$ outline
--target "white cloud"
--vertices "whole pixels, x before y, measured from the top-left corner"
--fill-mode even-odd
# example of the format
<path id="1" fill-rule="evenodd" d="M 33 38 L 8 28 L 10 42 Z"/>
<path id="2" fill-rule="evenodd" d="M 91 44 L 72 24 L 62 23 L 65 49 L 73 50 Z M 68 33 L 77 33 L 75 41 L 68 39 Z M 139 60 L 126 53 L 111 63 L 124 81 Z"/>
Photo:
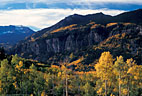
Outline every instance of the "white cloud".
<path id="1" fill-rule="evenodd" d="M 0 26 L 7 25 L 16 25 L 33 26 L 41 29 L 47 27 L 48 27 L 56 23 L 62 19 L 69 15 L 75 14 L 75 13 L 84 15 L 89 14 L 91 14 L 101 12 L 106 13 L 104 14 L 115 15 L 123 12 L 125 11 L 119 10 L 111 10 L 107 9 L 91 10 L 75 9 L 71 10 L 73 9 L 24 9 L 22 10 L 1 10 L 0 13 Z"/>

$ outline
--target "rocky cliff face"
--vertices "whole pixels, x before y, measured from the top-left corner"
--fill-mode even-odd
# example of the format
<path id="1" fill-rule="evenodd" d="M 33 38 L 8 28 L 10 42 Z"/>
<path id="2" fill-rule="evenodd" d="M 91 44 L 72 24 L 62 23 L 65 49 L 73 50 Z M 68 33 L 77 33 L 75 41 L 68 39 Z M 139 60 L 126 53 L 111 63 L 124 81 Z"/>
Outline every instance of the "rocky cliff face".
<path id="1" fill-rule="evenodd" d="M 43 34 L 41 37 L 37 38 L 32 38 L 31 36 L 31 39 L 23 42 L 21 42 L 15 46 L 15 53 L 18 53 L 20 55 L 27 56 L 27 55 L 32 57 L 35 56 L 35 58 L 38 58 L 39 55 L 45 55 L 45 56 L 50 53 L 55 53 L 67 51 L 73 51 L 84 47 L 98 43 L 102 41 L 106 38 L 108 34 L 107 30 L 104 26 L 97 24 L 93 24 L 95 25 L 90 25 L 82 26 L 72 25 L 55 30 L 52 31 L 47 34 Z"/>
<path id="2" fill-rule="evenodd" d="M 109 37 L 111 37 L 117 34 L 121 34 L 125 33 L 130 34 L 139 34 L 140 37 L 142 33 L 142 26 L 130 23 L 110 23 L 105 26 L 103 25 L 92 23 L 90 23 L 83 26 L 76 25 L 72 25 L 54 30 L 44 34 L 41 36 L 37 38 L 35 38 L 31 37 L 31 38 L 23 42 L 21 42 L 15 46 L 15 52 L 24 57 L 29 58 L 38 59 L 36 60 L 46 59 L 56 53 L 64 52 L 69 51 L 76 51 L 82 48 L 83 48 L 96 44 L 98 44 L 103 41 Z M 133 46 L 133 49 L 136 50 L 136 46 L 134 42 L 131 42 Z M 124 42 L 119 42 L 122 43 Z"/>

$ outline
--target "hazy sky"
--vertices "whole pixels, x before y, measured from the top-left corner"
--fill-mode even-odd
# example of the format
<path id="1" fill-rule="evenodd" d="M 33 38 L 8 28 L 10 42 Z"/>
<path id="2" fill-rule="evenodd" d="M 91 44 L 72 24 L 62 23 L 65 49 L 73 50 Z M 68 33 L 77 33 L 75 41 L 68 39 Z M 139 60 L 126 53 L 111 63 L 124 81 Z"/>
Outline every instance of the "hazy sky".
<path id="1" fill-rule="evenodd" d="M 28 26 L 34 29 L 34 30 L 39 29 L 45 28 L 50 26 L 56 23 L 67 16 L 75 13 L 84 15 L 89 14 L 97 13 L 99 12 L 103 12 L 104 14 L 115 15 L 119 14 L 123 12 L 137 9 L 142 8 L 142 0 L 0 0 L 0 26 L 9 25 L 21 25 Z"/>

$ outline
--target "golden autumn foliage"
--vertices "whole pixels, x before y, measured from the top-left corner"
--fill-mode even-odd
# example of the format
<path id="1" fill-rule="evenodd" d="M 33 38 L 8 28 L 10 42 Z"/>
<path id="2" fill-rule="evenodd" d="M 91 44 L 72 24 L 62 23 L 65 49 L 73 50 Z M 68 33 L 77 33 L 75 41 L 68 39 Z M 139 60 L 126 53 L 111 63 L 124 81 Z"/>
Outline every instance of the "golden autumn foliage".
<path id="1" fill-rule="evenodd" d="M 114 59 L 113 58 L 111 54 L 109 53 L 111 52 L 104 52 L 103 54 L 102 52 L 100 59 L 99 57 L 99 61 L 95 66 L 96 72 L 98 77 L 99 77 L 104 80 L 109 80 L 109 78 L 110 78 L 112 74 L 112 70 L 114 70 L 112 68 Z"/>
<path id="2" fill-rule="evenodd" d="M 126 26 L 131 25 L 136 25 L 133 23 L 124 23 L 122 24 Z"/>
<path id="3" fill-rule="evenodd" d="M 31 41 L 34 42 L 36 40 L 32 37 L 31 36 Z"/>
<path id="4" fill-rule="evenodd" d="M 101 87 L 97 92 L 97 93 L 101 95 L 103 90 Z"/>
<path id="5" fill-rule="evenodd" d="M 136 65 L 135 60 L 134 61 L 131 57 L 129 60 L 128 58 L 126 62 L 129 68 L 130 67 L 131 67 Z"/>
<path id="6" fill-rule="evenodd" d="M 96 22 L 91 22 L 86 25 L 94 25 L 95 23 Z"/>
<path id="7" fill-rule="evenodd" d="M 82 60 L 84 60 L 84 57 L 83 57 L 79 58 L 79 59 L 74 61 L 68 64 L 70 65 L 67 66 L 75 65 L 79 65 L 77 64 L 81 63 Z"/>
<path id="8" fill-rule="evenodd" d="M 62 27 L 58 29 L 54 30 L 51 32 L 49 33 L 53 33 L 65 30 L 70 29 L 68 30 L 72 30 L 73 27 L 77 26 L 77 24 L 73 24 L 65 27 Z"/>
<path id="9" fill-rule="evenodd" d="M 121 44 L 117 43 L 120 42 L 118 41 L 125 40 L 126 36 L 126 33 L 121 33 L 123 34 L 117 34 L 110 37 L 105 40 L 106 41 L 101 42 L 99 46 L 101 50 L 101 46 L 103 49 L 103 47 L 112 48 L 121 48 Z M 129 47 L 128 43 L 127 45 L 126 43 L 127 47 Z M 111 43 L 110 44 L 110 42 L 111 42 Z"/>
<path id="10" fill-rule="evenodd" d="M 103 26 L 99 24 L 93 24 L 95 25 L 91 26 L 91 29 L 93 29 L 99 26 Z"/>
<path id="11" fill-rule="evenodd" d="M 46 92 L 44 90 L 41 94 L 41 96 L 47 96 Z"/>
<path id="12" fill-rule="evenodd" d="M 13 84 L 16 89 L 18 89 L 19 88 L 17 82 L 14 82 Z"/>
<path id="13" fill-rule="evenodd" d="M 114 26 L 112 25 L 117 25 L 119 23 L 109 23 L 105 26 L 107 27 Z"/>
<path id="14" fill-rule="evenodd" d="M 19 70 L 20 70 L 23 65 L 23 62 L 21 61 L 20 60 L 18 66 L 17 64 L 15 68 Z"/>
<path id="15" fill-rule="evenodd" d="M 96 72 L 98 77 L 100 78 L 104 85 L 105 86 L 101 86 L 104 87 L 105 91 L 105 93 L 104 91 L 105 96 L 107 96 L 108 92 L 107 93 L 108 87 L 109 86 L 111 85 L 111 82 L 109 82 L 111 79 L 113 75 L 112 70 L 113 72 L 113 68 L 112 65 L 113 67 L 113 62 L 114 60 L 111 54 L 109 53 L 111 52 L 103 52 L 101 55 L 100 59 L 99 57 L 99 61 L 95 66 Z"/>
<path id="16" fill-rule="evenodd" d="M 129 94 L 128 93 L 128 90 L 127 89 L 123 89 L 122 93 L 125 95 Z"/>
<path id="17" fill-rule="evenodd" d="M 51 65 L 51 68 L 55 68 L 59 69 L 59 66 L 55 65 Z"/>
<path id="18" fill-rule="evenodd" d="M 71 65 L 75 65 L 79 67 L 85 66 L 91 66 L 91 64 L 85 65 L 80 66 L 82 62 L 81 61 L 85 59 L 82 57 L 74 61 L 70 62 L 66 60 L 64 61 L 66 62 L 60 62 L 60 66 L 54 65 L 49 66 L 51 67 L 36 67 L 39 66 L 43 66 L 46 64 L 36 63 L 32 63 L 27 67 L 25 67 L 25 63 L 26 62 L 21 59 L 14 65 L 10 65 L 7 59 L 1 62 L 0 72 L 0 95 L 3 94 L 17 93 L 22 94 L 30 94 L 34 96 L 34 95 L 43 96 L 48 96 L 52 95 L 56 96 L 61 96 L 67 94 L 73 96 L 127 96 L 125 95 L 133 96 L 140 96 L 137 94 L 142 94 L 138 91 L 142 89 L 142 65 L 137 65 L 135 60 L 131 59 L 123 60 L 123 56 L 119 56 L 114 59 L 110 52 L 103 52 L 100 57 L 96 64 L 94 64 L 95 69 L 87 71 L 73 70 Z M 75 56 L 72 53 L 71 57 Z M 11 89 L 12 87 L 12 91 L 10 91 Z"/>

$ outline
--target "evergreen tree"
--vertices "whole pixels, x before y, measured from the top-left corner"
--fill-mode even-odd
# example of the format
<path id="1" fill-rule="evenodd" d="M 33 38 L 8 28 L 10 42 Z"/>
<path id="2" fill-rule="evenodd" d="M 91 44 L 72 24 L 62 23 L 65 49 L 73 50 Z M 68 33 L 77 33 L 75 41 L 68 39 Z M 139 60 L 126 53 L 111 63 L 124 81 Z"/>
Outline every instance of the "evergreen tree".
<path id="1" fill-rule="evenodd" d="M 10 88 L 14 85 L 12 84 L 13 82 L 13 71 L 12 67 L 8 64 L 8 60 L 6 59 L 4 59 L 1 63 L 0 75 L 1 87 L 1 93 L 3 94 L 7 94 L 10 92 Z"/>

